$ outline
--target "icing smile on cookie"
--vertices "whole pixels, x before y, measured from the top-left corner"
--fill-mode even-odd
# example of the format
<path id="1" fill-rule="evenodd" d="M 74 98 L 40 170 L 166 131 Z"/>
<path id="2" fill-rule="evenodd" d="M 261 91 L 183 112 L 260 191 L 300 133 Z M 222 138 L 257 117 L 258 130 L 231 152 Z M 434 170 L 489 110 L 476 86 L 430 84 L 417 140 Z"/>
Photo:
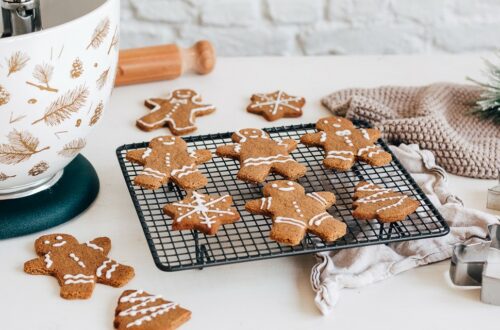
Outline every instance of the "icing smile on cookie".
<path id="1" fill-rule="evenodd" d="M 66 244 L 67 243 L 63 238 L 62 236 L 56 236 L 56 240 L 60 241 L 51 245 L 54 247 L 60 247 Z M 47 245 L 51 243 L 50 242 L 49 240 L 45 240 L 44 243 L 45 244 Z"/>
<path id="2" fill-rule="evenodd" d="M 294 183 L 290 181 L 286 184 L 290 187 L 280 187 L 276 184 L 272 184 L 272 187 L 279 190 L 280 191 L 287 192 L 294 191 L 295 189 L 295 187 L 293 187 Z"/>

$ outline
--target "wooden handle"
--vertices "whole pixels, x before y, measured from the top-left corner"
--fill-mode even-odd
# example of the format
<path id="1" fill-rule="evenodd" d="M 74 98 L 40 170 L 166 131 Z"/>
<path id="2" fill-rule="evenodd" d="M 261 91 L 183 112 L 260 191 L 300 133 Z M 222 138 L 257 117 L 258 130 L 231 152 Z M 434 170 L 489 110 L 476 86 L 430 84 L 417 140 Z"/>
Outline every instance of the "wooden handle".
<path id="1" fill-rule="evenodd" d="M 125 50 L 120 51 L 115 85 L 118 86 L 150 82 L 154 81 L 175 79 L 187 71 L 193 71 L 202 74 L 206 74 L 212 71 L 215 65 L 216 59 L 214 48 L 209 41 L 200 41 L 188 49 L 182 49 L 174 44 L 163 45 L 150 47 Z"/>

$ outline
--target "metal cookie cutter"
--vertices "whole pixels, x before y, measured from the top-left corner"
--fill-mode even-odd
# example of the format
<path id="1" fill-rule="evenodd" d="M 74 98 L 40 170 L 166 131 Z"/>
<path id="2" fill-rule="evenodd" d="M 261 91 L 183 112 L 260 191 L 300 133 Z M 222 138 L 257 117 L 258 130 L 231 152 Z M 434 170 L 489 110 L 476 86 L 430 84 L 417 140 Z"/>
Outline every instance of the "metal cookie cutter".
<path id="1" fill-rule="evenodd" d="M 489 232 L 489 240 L 484 242 L 471 244 L 467 245 L 463 244 L 456 245 L 453 250 L 453 254 L 451 259 L 450 274 L 451 279 L 456 286 L 481 286 L 481 300 L 489 304 L 500 305 L 500 225 L 496 224 L 488 226 Z"/>

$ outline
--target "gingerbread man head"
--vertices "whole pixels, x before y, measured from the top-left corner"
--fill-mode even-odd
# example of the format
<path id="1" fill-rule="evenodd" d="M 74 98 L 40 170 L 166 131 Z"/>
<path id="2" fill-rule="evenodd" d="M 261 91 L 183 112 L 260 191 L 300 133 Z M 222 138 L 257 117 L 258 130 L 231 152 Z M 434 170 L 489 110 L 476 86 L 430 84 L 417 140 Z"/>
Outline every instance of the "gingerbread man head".
<path id="1" fill-rule="evenodd" d="M 35 250 L 38 255 L 42 255 L 48 253 L 52 251 L 56 251 L 60 248 L 64 246 L 65 247 L 73 245 L 77 245 L 79 244 L 75 237 L 67 234 L 53 234 L 47 235 L 42 236 L 35 241 Z"/>
<path id="2" fill-rule="evenodd" d="M 345 118 L 341 117 L 325 117 L 327 118 L 322 118 L 317 121 L 316 126 L 318 130 L 327 132 L 328 133 L 335 133 L 339 131 L 348 130 L 354 129 L 355 128 L 352 123 L 352 122 Z"/>
<path id="3" fill-rule="evenodd" d="M 297 182 L 284 180 L 278 180 L 266 185 L 263 190 L 264 196 L 281 196 L 280 199 L 284 196 L 291 198 L 295 198 L 296 196 L 300 196 L 305 194 L 304 188 L 299 184 Z"/>
<path id="4" fill-rule="evenodd" d="M 189 100 L 199 94 L 196 93 L 196 92 L 190 89 L 179 89 L 181 90 L 177 90 L 173 91 L 172 96 L 173 97 L 172 102 L 175 102 L 174 98 L 175 100 L 176 98 L 178 102 L 183 103 L 185 102 L 182 100 Z"/>
<path id="5" fill-rule="evenodd" d="M 256 138 L 268 139 L 269 135 L 264 131 L 260 129 L 250 128 L 246 129 L 243 129 L 233 134 L 232 138 L 234 142 L 241 143 L 248 141 L 250 139 L 258 139 Z"/>
<path id="6" fill-rule="evenodd" d="M 155 138 L 151 140 L 150 144 L 150 148 L 157 148 L 163 146 L 171 146 L 178 145 L 184 148 L 186 147 L 186 143 L 185 142 L 182 138 L 174 136 L 161 136 Z"/>

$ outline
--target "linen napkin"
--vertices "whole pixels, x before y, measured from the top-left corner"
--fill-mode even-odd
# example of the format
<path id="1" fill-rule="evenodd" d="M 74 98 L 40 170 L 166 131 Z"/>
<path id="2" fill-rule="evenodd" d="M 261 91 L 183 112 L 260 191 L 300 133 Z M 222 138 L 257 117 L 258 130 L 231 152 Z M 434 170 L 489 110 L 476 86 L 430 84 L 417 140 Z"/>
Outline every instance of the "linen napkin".
<path id="1" fill-rule="evenodd" d="M 447 174 L 442 167 L 436 165 L 433 153 L 427 150 L 420 150 L 417 144 L 408 145 L 402 144 L 398 147 L 391 146 L 392 151 L 412 176 L 442 215 L 450 227 L 450 233 L 443 237 L 410 241 L 342 250 L 337 252 L 331 251 L 316 254 L 317 264 L 312 268 L 311 279 L 312 288 L 316 292 L 315 303 L 324 315 L 330 313 L 335 305 L 343 288 L 358 288 L 393 276 L 397 274 L 416 267 L 443 260 L 451 257 L 453 246 L 460 242 L 473 242 L 485 239 L 488 234 L 487 225 L 499 222 L 496 217 L 487 213 L 464 207 L 461 201 L 448 190 L 447 183 Z"/>

